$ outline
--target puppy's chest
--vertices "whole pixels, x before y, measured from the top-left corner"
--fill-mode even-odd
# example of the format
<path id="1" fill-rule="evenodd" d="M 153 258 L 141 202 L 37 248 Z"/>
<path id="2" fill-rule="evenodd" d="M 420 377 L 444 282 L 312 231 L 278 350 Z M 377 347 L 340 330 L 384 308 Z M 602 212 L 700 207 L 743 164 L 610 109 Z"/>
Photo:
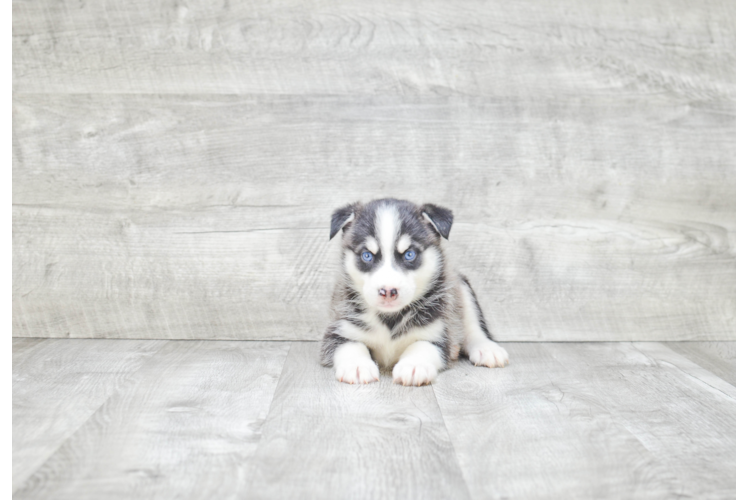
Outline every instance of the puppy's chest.
<path id="1" fill-rule="evenodd" d="M 442 337 L 444 329 L 441 321 L 436 321 L 427 327 L 421 327 L 411 328 L 403 332 L 398 331 L 397 335 L 393 336 L 393 331 L 376 317 L 370 317 L 363 320 L 369 326 L 368 330 L 362 333 L 360 340 L 370 349 L 375 360 L 380 367 L 385 368 L 391 367 L 397 362 L 404 351 L 413 343 L 420 340 L 433 341 Z"/>

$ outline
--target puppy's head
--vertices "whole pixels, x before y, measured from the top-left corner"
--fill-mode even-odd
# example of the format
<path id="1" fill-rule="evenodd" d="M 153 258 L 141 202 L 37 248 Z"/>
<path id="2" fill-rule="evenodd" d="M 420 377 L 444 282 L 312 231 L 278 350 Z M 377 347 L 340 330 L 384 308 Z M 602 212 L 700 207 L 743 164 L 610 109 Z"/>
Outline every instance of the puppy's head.
<path id="1" fill-rule="evenodd" d="M 419 206 L 405 200 L 383 199 L 363 204 L 359 203 L 348 205 L 337 210 L 332 214 L 330 239 L 342 230 L 344 268 L 352 286 L 364 299 L 369 306 L 382 313 L 395 313 L 421 297 L 441 274 L 443 267 L 443 260 L 440 244 L 441 238 L 448 238 L 453 219 L 452 211 L 430 204 Z"/>

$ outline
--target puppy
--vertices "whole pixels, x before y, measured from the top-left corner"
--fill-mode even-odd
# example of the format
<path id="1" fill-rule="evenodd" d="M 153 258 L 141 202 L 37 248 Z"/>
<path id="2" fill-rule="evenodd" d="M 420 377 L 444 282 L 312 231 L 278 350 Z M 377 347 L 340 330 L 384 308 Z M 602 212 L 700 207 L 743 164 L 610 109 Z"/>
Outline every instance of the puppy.
<path id="1" fill-rule="evenodd" d="M 327 329 L 321 345 L 321 363 L 334 368 L 337 380 L 352 384 L 379 381 L 380 369 L 392 369 L 393 381 L 407 386 L 428 384 L 462 352 L 476 365 L 501 368 L 508 363 L 508 353 L 494 342 L 472 288 L 465 277 L 454 272 L 448 264 L 441 246 L 441 238 L 448 239 L 454 216 L 449 209 L 430 204 L 419 206 L 405 200 L 381 199 L 364 204 L 356 203 L 341 208 L 332 213 L 330 239 L 342 230 L 342 260 L 332 299 L 332 322 Z"/>

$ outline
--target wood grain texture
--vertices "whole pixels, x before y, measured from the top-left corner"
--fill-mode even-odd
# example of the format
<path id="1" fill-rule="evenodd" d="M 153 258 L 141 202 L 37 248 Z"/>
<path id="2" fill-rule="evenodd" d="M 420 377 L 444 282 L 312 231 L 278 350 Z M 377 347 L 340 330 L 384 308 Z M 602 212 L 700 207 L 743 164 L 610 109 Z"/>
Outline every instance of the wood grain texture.
<path id="1" fill-rule="evenodd" d="M 658 343 L 592 343 L 532 344 L 507 344 L 511 362 L 508 368 L 501 370 L 478 369 L 465 362 L 441 375 L 434 389 L 472 498 L 658 498 L 688 496 L 696 498 L 730 498 L 735 496 L 735 388 Z"/>
<path id="2" fill-rule="evenodd" d="M 454 96 L 449 97 L 201 96 L 68 96 L 16 95 L 14 102 L 13 336 L 268 339 L 318 339 L 324 329 L 338 246 L 325 240 L 331 210 L 349 201 L 390 195 L 440 203 L 455 210 L 457 221 L 448 247 L 455 263 L 473 281 L 493 329 L 506 340 L 734 340 L 735 274 L 734 105 L 728 102 L 683 102 L 671 97 L 633 93 L 624 97 L 605 93 L 563 101 Z"/>
<path id="3" fill-rule="evenodd" d="M 134 375 L 158 350 L 164 347 L 165 342 L 153 340 L 90 341 L 72 339 L 13 339 L 13 390 L 12 412 L 13 426 L 13 471 L 12 480 L 14 493 L 71 436 L 116 393 L 133 383 Z"/>
<path id="4" fill-rule="evenodd" d="M 392 498 L 455 499 L 470 498 L 431 387 L 407 388 L 394 384 L 390 375 L 383 374 L 380 382 L 368 385 L 350 385 L 338 383 L 331 369 L 321 367 L 317 361 L 318 347 L 317 343 L 295 343 L 289 353 L 263 433 L 250 475 L 252 479 L 252 498 L 304 498 L 347 499 Z"/>
<path id="5" fill-rule="evenodd" d="M 14 493 L 14 498 L 100 499 L 105 498 L 184 498 L 207 499 L 244 497 L 248 490 L 243 468 L 255 452 L 261 432 L 289 346 L 283 343 L 171 341 L 139 370 L 135 381 L 115 393 L 32 474 Z M 59 340 L 71 346 L 82 345 L 85 352 L 92 352 L 99 344 L 121 346 L 121 341 L 81 341 Z M 83 373 L 96 367 L 83 361 L 67 371 L 79 370 Z M 57 385 L 50 380 L 46 388 L 53 391 Z"/>
<path id="6" fill-rule="evenodd" d="M 734 386 L 736 385 L 736 342 L 666 342 L 665 345 L 672 350 L 702 367 L 708 370 Z"/>
<path id="7" fill-rule="evenodd" d="M 735 101 L 697 102 L 666 95 L 602 93 L 560 101 L 532 97 L 430 97 L 246 96 L 16 95 L 13 104 L 13 203 L 90 210 L 180 208 L 295 208 L 324 210 L 324 216 L 345 201 L 383 196 L 434 199 L 454 208 L 462 222 L 580 218 L 677 220 L 713 223 L 734 230 L 735 192 Z"/>
<path id="8" fill-rule="evenodd" d="M 735 1 L 670 0 L 663 2 L 635 1 L 507 2 L 461 1 L 367 2 L 363 0 L 349 1 L 220 2 L 212 1 L 169 3 L 141 1 L 127 2 L 13 2 L 13 92 L 114 93 L 338 94 L 469 95 L 584 96 L 603 88 L 614 88 L 622 92 L 675 93 L 700 101 L 735 97 Z"/>
<path id="9" fill-rule="evenodd" d="M 476 368 L 465 361 L 440 374 L 434 386 L 407 389 L 393 383 L 390 374 L 369 386 L 351 386 L 335 381 L 332 370 L 317 364 L 317 343 L 45 339 L 16 339 L 13 360 L 13 445 L 14 499 L 188 498 L 475 498 L 735 498 L 736 390 L 732 384 L 674 351 L 672 343 L 506 343 L 512 363 L 505 369 Z"/>

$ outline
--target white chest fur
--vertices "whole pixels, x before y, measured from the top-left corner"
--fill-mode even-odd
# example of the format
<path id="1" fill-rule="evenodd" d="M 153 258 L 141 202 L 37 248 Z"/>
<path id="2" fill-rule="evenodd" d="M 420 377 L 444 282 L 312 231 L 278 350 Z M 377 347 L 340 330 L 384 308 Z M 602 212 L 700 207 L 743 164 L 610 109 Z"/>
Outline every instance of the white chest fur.
<path id="1" fill-rule="evenodd" d="M 390 330 L 373 315 L 365 321 L 370 325 L 370 329 L 365 331 L 354 328 L 346 329 L 345 336 L 351 340 L 362 342 L 371 350 L 373 358 L 382 369 L 391 368 L 399 359 L 402 354 L 410 345 L 419 340 L 432 341 L 438 341 L 443 337 L 444 323 L 440 320 L 435 321 L 424 327 L 414 328 L 405 333 L 393 338 Z"/>

